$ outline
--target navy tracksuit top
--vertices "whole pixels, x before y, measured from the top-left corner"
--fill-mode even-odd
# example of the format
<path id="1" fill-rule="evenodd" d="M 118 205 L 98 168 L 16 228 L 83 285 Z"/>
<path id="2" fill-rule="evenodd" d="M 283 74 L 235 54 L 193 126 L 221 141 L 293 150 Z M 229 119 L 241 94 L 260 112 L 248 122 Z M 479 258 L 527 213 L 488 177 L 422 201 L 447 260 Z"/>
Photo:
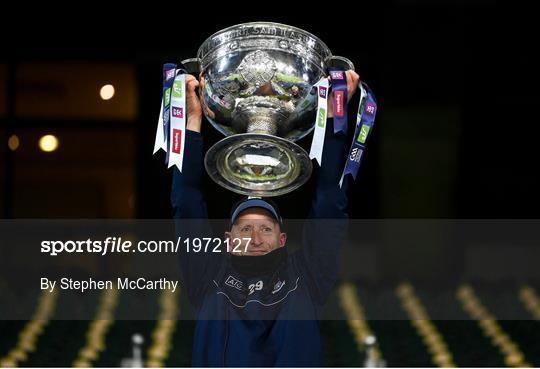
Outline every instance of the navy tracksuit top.
<path id="1" fill-rule="evenodd" d="M 333 133 L 333 119 L 328 119 L 321 168 L 314 171 L 317 183 L 309 218 L 304 225 L 302 247 L 288 256 L 271 275 L 248 277 L 237 272 L 232 266 L 226 253 L 180 252 L 180 263 L 183 286 L 197 314 L 192 361 L 193 366 L 249 366 L 253 367 L 270 366 L 321 366 L 320 353 L 321 349 L 319 323 L 323 307 L 338 277 L 339 248 L 346 230 L 346 181 L 340 189 L 339 182 L 347 154 L 346 135 Z M 207 221 L 207 208 L 201 188 L 204 171 L 202 137 L 199 133 L 187 130 L 186 135 L 186 146 L 182 174 L 174 167 L 171 201 L 176 225 L 176 235 L 182 237 L 210 237 L 209 225 Z"/>

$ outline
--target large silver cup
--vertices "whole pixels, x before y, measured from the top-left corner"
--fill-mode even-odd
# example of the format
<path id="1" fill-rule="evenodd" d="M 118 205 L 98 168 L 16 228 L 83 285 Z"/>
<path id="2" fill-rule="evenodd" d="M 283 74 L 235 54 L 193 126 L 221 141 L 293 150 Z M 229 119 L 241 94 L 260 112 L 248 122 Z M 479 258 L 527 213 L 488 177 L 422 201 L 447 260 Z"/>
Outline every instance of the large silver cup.
<path id="1" fill-rule="evenodd" d="M 199 73 L 201 99 L 205 115 L 214 127 L 226 136 L 209 149 L 205 157 L 205 167 L 210 177 L 221 186 L 237 193 L 254 196 L 276 196 L 290 192 L 304 184 L 310 177 L 312 165 L 307 152 L 293 142 L 305 137 L 314 127 L 318 97 L 314 85 L 327 74 L 328 66 L 343 66 L 347 69 L 355 69 L 348 59 L 332 55 L 328 47 L 317 37 L 303 30 L 287 25 L 265 22 L 255 22 L 236 25 L 218 32 L 208 38 L 199 49 L 196 58 L 182 61 L 190 73 Z"/>

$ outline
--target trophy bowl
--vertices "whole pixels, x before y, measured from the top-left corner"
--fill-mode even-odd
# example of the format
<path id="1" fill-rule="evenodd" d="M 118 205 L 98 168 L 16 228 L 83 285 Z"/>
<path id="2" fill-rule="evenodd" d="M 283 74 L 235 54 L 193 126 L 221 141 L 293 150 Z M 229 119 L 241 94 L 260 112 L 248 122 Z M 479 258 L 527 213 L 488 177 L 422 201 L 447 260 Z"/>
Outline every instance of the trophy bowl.
<path id="1" fill-rule="evenodd" d="M 199 74 L 201 103 L 206 117 L 215 128 L 226 136 L 209 149 L 205 157 L 205 167 L 210 177 L 221 186 L 237 193 L 253 196 L 278 196 L 294 190 L 304 184 L 311 176 L 312 166 L 308 153 L 294 142 L 306 136 L 314 127 L 318 96 L 314 85 L 327 74 L 327 67 L 341 66 L 347 69 L 355 69 L 348 59 L 332 55 L 329 49 L 319 38 L 299 28 L 271 22 L 252 22 L 233 26 L 220 31 L 211 36 L 202 44 L 197 53 L 197 58 L 184 60 L 183 64 L 190 73 Z"/>

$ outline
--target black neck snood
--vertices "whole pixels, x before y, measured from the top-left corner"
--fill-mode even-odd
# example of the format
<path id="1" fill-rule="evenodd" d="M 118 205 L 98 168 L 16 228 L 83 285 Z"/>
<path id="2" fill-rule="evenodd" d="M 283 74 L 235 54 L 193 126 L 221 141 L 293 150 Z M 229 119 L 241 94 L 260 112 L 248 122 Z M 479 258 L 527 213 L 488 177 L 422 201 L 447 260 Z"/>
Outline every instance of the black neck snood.
<path id="1" fill-rule="evenodd" d="M 264 255 L 256 256 L 246 256 L 230 255 L 231 264 L 236 271 L 243 275 L 251 277 L 270 274 L 276 270 L 279 266 L 287 257 L 287 251 L 285 245 Z"/>

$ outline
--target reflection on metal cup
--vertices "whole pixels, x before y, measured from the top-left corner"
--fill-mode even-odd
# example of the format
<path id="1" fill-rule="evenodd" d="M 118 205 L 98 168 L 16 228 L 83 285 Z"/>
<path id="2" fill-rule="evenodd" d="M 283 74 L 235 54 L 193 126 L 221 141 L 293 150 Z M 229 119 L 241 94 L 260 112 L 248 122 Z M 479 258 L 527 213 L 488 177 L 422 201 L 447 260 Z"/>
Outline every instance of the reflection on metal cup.
<path id="1" fill-rule="evenodd" d="M 199 73 L 201 82 L 200 92 L 204 113 L 213 126 L 227 137 L 210 148 L 205 158 L 205 167 L 211 178 L 223 187 L 238 193 L 254 196 L 275 196 L 287 193 L 299 187 L 309 179 L 313 167 L 308 154 L 294 142 L 306 136 L 313 129 L 316 119 L 317 96 L 314 86 L 319 80 L 327 75 L 327 67 L 341 63 L 348 68 L 354 68 L 349 59 L 333 56 L 327 46 L 315 36 L 303 30 L 287 25 L 265 22 L 256 22 L 236 25 L 220 31 L 209 37 L 198 50 L 197 58 L 184 61 L 190 73 Z"/>

